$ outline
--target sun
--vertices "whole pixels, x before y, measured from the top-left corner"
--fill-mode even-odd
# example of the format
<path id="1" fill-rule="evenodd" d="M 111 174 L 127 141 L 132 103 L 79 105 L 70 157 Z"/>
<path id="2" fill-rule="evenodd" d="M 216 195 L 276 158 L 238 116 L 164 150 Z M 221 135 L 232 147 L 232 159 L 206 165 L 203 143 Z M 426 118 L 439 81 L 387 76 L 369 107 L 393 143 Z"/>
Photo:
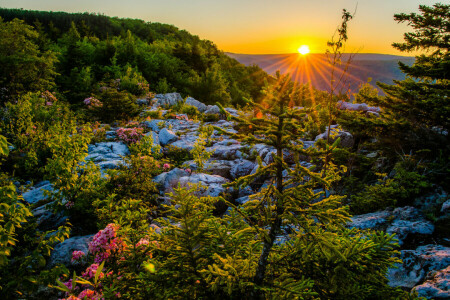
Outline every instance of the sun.
<path id="1" fill-rule="evenodd" d="M 303 55 L 307 55 L 306 54 L 310 53 L 310 50 L 308 46 L 307 45 L 303 45 L 298 48 L 298 52 Z"/>

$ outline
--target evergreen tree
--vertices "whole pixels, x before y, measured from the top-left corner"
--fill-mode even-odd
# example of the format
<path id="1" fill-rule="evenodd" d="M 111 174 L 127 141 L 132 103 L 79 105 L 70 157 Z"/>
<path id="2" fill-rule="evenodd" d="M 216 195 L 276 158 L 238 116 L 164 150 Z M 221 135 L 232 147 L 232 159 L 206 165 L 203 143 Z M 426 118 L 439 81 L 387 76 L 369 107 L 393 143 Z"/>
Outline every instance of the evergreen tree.
<path id="1" fill-rule="evenodd" d="M 228 116 L 238 123 L 238 128 L 251 128 L 251 134 L 228 133 L 217 127 L 215 129 L 228 134 L 246 144 L 263 144 L 272 148 L 272 159 L 265 159 L 265 163 L 258 157 L 259 167 L 255 173 L 238 179 L 230 185 L 236 188 L 241 188 L 258 182 L 262 177 L 268 185 L 252 196 L 242 207 L 235 207 L 254 231 L 261 246 L 253 250 L 253 264 L 247 263 L 254 268 L 250 278 L 240 278 L 241 282 L 248 280 L 247 297 L 257 299 L 288 297 L 311 297 L 316 294 L 322 299 L 330 298 L 343 299 L 350 297 L 367 298 L 374 297 L 389 290 L 386 284 L 385 273 L 388 267 L 394 260 L 391 256 L 394 247 L 393 236 L 378 233 L 365 236 L 355 231 L 344 229 L 349 216 L 345 207 L 341 203 L 343 196 L 331 195 L 325 196 L 319 187 L 329 187 L 332 182 L 339 179 L 339 170 L 330 163 L 326 175 L 317 167 L 305 168 L 299 157 L 323 157 L 333 151 L 339 141 L 322 151 L 312 148 L 304 149 L 302 139 L 306 133 L 302 122 L 306 111 L 288 107 L 294 94 L 289 92 L 289 75 L 283 76 L 278 75 L 274 84 L 265 88 L 265 99 L 261 105 L 248 100 L 250 106 L 258 109 L 262 114 L 262 118 L 250 119 Z M 214 274 L 219 277 L 225 273 L 230 265 L 234 266 L 239 264 L 236 257 L 222 257 L 221 262 L 214 266 Z M 351 266 L 358 265 L 357 269 L 371 274 L 370 279 L 366 278 Z"/>

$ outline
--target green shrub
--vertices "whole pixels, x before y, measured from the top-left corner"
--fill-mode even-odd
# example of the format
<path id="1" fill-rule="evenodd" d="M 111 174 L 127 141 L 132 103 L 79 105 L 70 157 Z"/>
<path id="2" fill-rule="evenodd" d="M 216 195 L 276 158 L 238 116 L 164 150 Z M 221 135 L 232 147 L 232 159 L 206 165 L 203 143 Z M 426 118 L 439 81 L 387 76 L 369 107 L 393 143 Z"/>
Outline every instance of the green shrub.
<path id="1" fill-rule="evenodd" d="M 200 114 L 200 113 L 197 108 L 197 107 L 185 104 L 182 107 L 180 112 L 184 114 L 188 115 L 189 118 L 193 118 L 199 116 Z"/>
<path id="2" fill-rule="evenodd" d="M 220 119 L 219 115 L 215 114 L 204 114 L 202 120 L 205 122 L 216 122 L 220 120 Z"/>
<path id="3" fill-rule="evenodd" d="M 136 103 L 136 98 L 131 94 L 127 92 L 117 90 L 113 88 L 102 88 L 102 92 L 96 96 L 101 101 L 102 105 L 101 107 L 94 107 L 92 111 L 95 117 L 96 117 L 102 122 L 109 123 L 118 120 L 127 120 L 134 117 L 138 115 L 139 111 L 139 107 Z"/>
<path id="4" fill-rule="evenodd" d="M 177 167 L 181 167 L 185 161 L 188 161 L 193 159 L 193 157 L 190 151 L 170 145 L 168 145 L 165 149 L 165 156 L 173 165 Z"/>
<path id="5" fill-rule="evenodd" d="M 148 117 L 152 119 L 163 119 L 162 110 L 159 110 L 159 109 L 155 111 L 145 111 L 144 113 L 144 117 Z"/>

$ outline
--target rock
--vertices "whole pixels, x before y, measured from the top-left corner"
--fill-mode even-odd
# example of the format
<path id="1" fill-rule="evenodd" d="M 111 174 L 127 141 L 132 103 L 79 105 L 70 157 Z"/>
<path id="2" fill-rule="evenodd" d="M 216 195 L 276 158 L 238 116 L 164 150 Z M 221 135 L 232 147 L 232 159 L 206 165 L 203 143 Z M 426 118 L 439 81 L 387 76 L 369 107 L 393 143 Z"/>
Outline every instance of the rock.
<path id="1" fill-rule="evenodd" d="M 179 93 L 168 93 L 164 94 L 159 94 L 155 95 L 156 103 L 156 104 L 165 108 L 168 108 L 176 105 L 179 103 L 183 102 L 183 99 Z"/>
<path id="2" fill-rule="evenodd" d="M 241 144 L 235 144 L 231 142 L 230 144 L 224 145 L 217 143 L 215 144 L 211 147 L 206 148 L 207 151 L 215 151 L 212 155 L 212 157 L 216 159 L 227 160 L 232 160 L 240 158 L 242 158 L 243 154 L 241 151 L 243 147 Z"/>
<path id="3" fill-rule="evenodd" d="M 415 287 L 414 289 L 418 294 L 419 297 L 424 297 L 428 299 L 450 299 L 450 266 L 442 270 L 435 273 L 432 278 L 428 280 L 422 284 Z"/>
<path id="4" fill-rule="evenodd" d="M 153 143 L 152 142 L 152 146 L 159 146 L 160 144 L 159 136 L 156 132 L 152 131 L 150 131 L 145 134 L 146 136 L 150 136 L 151 135 Z"/>
<path id="5" fill-rule="evenodd" d="M 388 218 L 392 216 L 392 211 L 389 211 L 385 210 L 383 211 L 379 211 L 377 212 L 360 215 L 355 216 L 351 218 L 352 222 L 350 223 L 350 227 L 355 227 L 361 229 L 381 229 L 387 225 L 388 219 Z"/>
<path id="6" fill-rule="evenodd" d="M 434 225 L 430 221 L 426 220 L 420 212 L 414 207 L 407 206 L 405 207 L 397 208 L 393 211 L 387 210 L 355 216 L 353 217 L 349 227 L 355 227 L 361 229 L 370 229 L 383 230 L 390 234 L 395 233 L 400 245 L 402 245 L 407 238 L 427 235 L 431 235 L 434 231 Z"/>
<path id="7" fill-rule="evenodd" d="M 442 204 L 441 211 L 443 213 L 448 213 L 450 210 L 450 199 L 446 201 Z"/>
<path id="8" fill-rule="evenodd" d="M 253 195 L 254 193 L 253 189 L 249 186 L 246 186 L 246 187 L 242 189 L 241 187 L 238 192 L 238 197 L 243 197 Z"/>
<path id="9" fill-rule="evenodd" d="M 168 191 L 174 187 L 177 187 L 180 178 L 187 175 L 188 174 L 185 170 L 177 168 L 175 168 L 171 170 L 172 171 L 162 173 L 154 178 L 153 181 L 158 184 L 162 191 Z"/>
<path id="10" fill-rule="evenodd" d="M 367 104 L 363 103 L 351 103 L 343 101 L 339 101 L 337 105 L 338 105 L 338 108 L 342 110 L 359 111 L 365 112 L 369 111 L 378 113 L 382 110 L 378 107 L 369 107 Z"/>
<path id="11" fill-rule="evenodd" d="M 51 183 L 48 181 L 42 181 L 34 186 L 33 188 L 26 192 L 22 194 L 24 200 L 31 204 L 33 204 L 46 199 L 45 194 L 44 196 L 44 191 L 53 191 L 53 187 Z"/>
<path id="12" fill-rule="evenodd" d="M 40 206 L 32 210 L 33 215 L 37 218 L 36 223 L 37 221 L 38 228 L 43 231 L 52 230 L 56 230 L 59 226 L 63 226 L 66 222 L 68 218 L 63 212 L 54 213 L 52 208 L 49 207 L 54 203 L 53 202 Z"/>
<path id="13" fill-rule="evenodd" d="M 434 226 L 431 222 L 427 220 L 420 214 L 418 210 L 413 207 L 407 207 L 396 208 L 393 213 L 396 218 L 392 222 L 388 228 L 386 229 L 386 233 L 391 234 L 395 232 L 401 246 L 404 240 L 409 236 L 424 235 L 431 235 L 434 231 Z"/>
<path id="14" fill-rule="evenodd" d="M 136 102 L 139 106 L 145 106 L 149 104 L 149 103 L 148 99 L 144 98 L 139 98 L 141 99 L 137 99 Z"/>
<path id="15" fill-rule="evenodd" d="M 204 170 L 208 173 L 212 175 L 218 175 L 225 178 L 229 179 L 233 179 L 232 178 L 230 174 L 231 167 L 233 163 L 232 161 L 222 160 L 210 160 L 206 162 L 204 166 Z M 189 168 L 193 171 L 199 170 L 198 169 L 197 164 L 192 160 L 193 161 L 188 161 L 183 164 L 185 164 L 187 168 Z"/>
<path id="16" fill-rule="evenodd" d="M 249 199 L 250 201 L 249 196 L 242 196 L 244 197 L 237 198 L 235 201 L 237 204 L 242 205 L 249 201 Z"/>
<path id="17" fill-rule="evenodd" d="M 187 97 L 185 103 L 185 104 L 190 105 L 195 107 L 202 113 L 206 111 L 207 110 L 207 106 L 201 102 L 191 97 Z"/>
<path id="18" fill-rule="evenodd" d="M 231 115 L 235 117 L 236 117 L 240 116 L 238 114 L 238 110 L 237 110 L 233 108 L 225 108 L 225 112 L 226 111 Z"/>
<path id="19" fill-rule="evenodd" d="M 159 133 L 159 140 L 161 145 L 164 146 L 165 146 L 178 140 L 178 136 L 172 131 L 165 128 L 163 128 Z"/>
<path id="20" fill-rule="evenodd" d="M 220 114 L 220 108 L 216 105 L 208 105 L 207 108 L 207 110 L 203 113 L 208 114 Z"/>
<path id="21" fill-rule="evenodd" d="M 201 174 L 193 174 L 190 176 L 181 177 L 178 183 L 182 186 L 188 186 L 194 184 L 200 184 L 201 187 L 198 192 L 197 195 L 201 197 L 208 196 L 216 197 L 223 193 L 226 189 L 222 185 L 230 181 L 218 175 L 212 175 L 200 173 Z"/>
<path id="22" fill-rule="evenodd" d="M 155 120 L 147 121 L 142 122 L 142 125 L 148 128 L 157 133 L 159 133 L 161 129 L 165 127 L 165 125 L 166 121 L 157 119 L 153 119 Z"/>
<path id="23" fill-rule="evenodd" d="M 250 174 L 254 168 L 256 164 L 250 161 L 243 159 L 239 159 L 234 161 L 234 163 L 231 168 L 230 173 L 230 174 L 233 180 L 234 179 L 245 176 Z"/>
<path id="24" fill-rule="evenodd" d="M 393 268 L 389 268 L 387 277 L 389 281 L 389 285 L 393 287 L 411 288 L 420 283 L 429 275 L 433 274 L 433 271 L 437 271 L 446 268 L 450 265 L 450 248 L 439 245 L 427 245 L 418 247 L 416 250 L 402 250 L 400 257 L 404 264 L 398 264 Z"/>
<path id="25" fill-rule="evenodd" d="M 89 235 L 85 236 L 77 236 L 67 239 L 62 243 L 56 245 L 51 253 L 48 263 L 48 267 L 52 267 L 58 264 L 62 264 L 67 266 L 71 264 L 72 255 L 73 251 L 81 251 L 88 255 L 88 244 L 92 239 L 94 235 Z"/>
<path id="26" fill-rule="evenodd" d="M 338 128 L 331 128 L 330 141 L 333 142 L 338 138 L 340 138 L 341 139 L 340 144 L 341 147 L 345 147 L 349 148 L 353 147 L 354 143 L 354 138 L 352 134 L 346 131 L 341 130 Z M 328 128 L 325 132 L 316 136 L 315 141 L 322 140 L 327 140 Z"/>
<path id="27" fill-rule="evenodd" d="M 171 146 L 172 146 L 189 151 L 191 151 L 193 148 L 196 141 L 198 137 L 194 135 L 183 135 L 185 136 L 181 136 L 180 139 L 172 143 Z"/>
<path id="28" fill-rule="evenodd" d="M 117 138 L 117 134 L 115 130 L 110 130 L 112 131 L 107 131 L 105 134 L 105 138 L 108 140 L 113 140 Z"/>
<path id="29" fill-rule="evenodd" d="M 130 152 L 127 145 L 121 142 L 103 142 L 99 143 L 88 145 L 88 155 L 85 160 L 91 160 L 103 170 L 108 169 L 117 169 L 123 162 L 122 157 L 130 154 Z"/>

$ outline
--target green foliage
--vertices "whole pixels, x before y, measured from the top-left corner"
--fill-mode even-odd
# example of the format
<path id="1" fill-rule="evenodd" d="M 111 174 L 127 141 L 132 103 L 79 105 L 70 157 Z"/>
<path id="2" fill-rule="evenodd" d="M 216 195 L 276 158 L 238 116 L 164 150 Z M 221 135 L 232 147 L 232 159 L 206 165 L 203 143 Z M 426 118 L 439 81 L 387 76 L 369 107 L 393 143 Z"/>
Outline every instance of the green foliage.
<path id="1" fill-rule="evenodd" d="M 215 114 L 204 114 L 202 120 L 204 122 L 215 122 L 219 121 L 220 118 L 219 115 Z"/>
<path id="2" fill-rule="evenodd" d="M 163 119 L 162 111 L 161 110 L 157 110 L 155 111 L 145 111 L 144 116 L 145 117 L 150 117 L 152 119 Z"/>
<path id="3" fill-rule="evenodd" d="M 200 114 L 200 113 L 197 108 L 197 107 L 185 104 L 184 104 L 180 111 L 182 113 L 188 115 L 189 118 L 193 118 L 199 116 Z"/>
<path id="4" fill-rule="evenodd" d="M 114 88 L 108 88 L 106 87 L 101 90 L 103 91 L 96 96 L 103 103 L 102 107 L 97 107 L 93 108 L 93 113 L 100 121 L 105 122 L 111 122 L 115 120 L 127 120 L 138 115 L 139 111 L 139 107 L 136 103 L 136 98 L 131 94 L 127 92 L 119 91 Z"/>
<path id="5" fill-rule="evenodd" d="M 182 167 L 183 163 L 189 160 L 192 160 L 193 158 L 192 154 L 188 150 L 170 145 L 168 145 L 165 149 L 165 157 L 170 160 L 170 161 L 173 165 L 177 167 Z"/>
<path id="6" fill-rule="evenodd" d="M 205 132 L 201 132 L 198 137 L 195 143 L 194 144 L 193 148 L 190 152 L 196 164 L 198 172 L 202 172 L 205 168 L 205 164 L 210 158 L 214 152 L 214 150 L 210 151 L 207 151 L 206 148 L 207 143 L 210 136 L 206 133 Z"/>
<path id="7" fill-rule="evenodd" d="M 54 185 L 54 191 L 48 193 L 52 200 L 56 200 L 56 207 L 60 210 L 65 210 L 70 217 L 72 222 L 76 224 L 83 224 L 84 229 L 95 228 L 96 220 L 93 207 L 92 202 L 99 198 L 104 197 L 104 190 L 105 180 L 102 179 L 100 169 L 92 161 L 86 162 L 84 160 L 87 154 L 88 145 L 92 137 L 92 130 L 87 126 L 80 128 L 81 134 L 75 130 L 69 135 L 62 135 L 56 136 L 48 142 L 52 155 L 45 167 L 46 175 Z"/>
<path id="8" fill-rule="evenodd" d="M 142 205 L 148 208 L 151 208 L 157 205 L 157 200 L 158 192 L 155 184 L 151 179 L 162 172 L 162 167 L 159 162 L 155 160 L 152 156 L 141 155 L 131 155 L 125 159 L 125 164 L 120 169 L 110 171 L 110 180 L 107 185 L 109 193 L 115 194 L 118 199 L 135 199 L 142 200 Z"/>
<path id="9" fill-rule="evenodd" d="M 158 159 L 162 158 L 162 149 L 160 145 L 153 140 L 153 135 L 151 134 L 146 134 L 137 142 L 129 145 L 130 152 L 133 154 L 140 156 L 150 156 L 156 159 Z"/>
<path id="10" fill-rule="evenodd" d="M 411 201 L 421 195 L 425 194 L 431 187 L 431 185 L 427 177 L 419 173 L 417 168 L 411 168 L 410 164 L 409 160 L 397 163 L 393 170 L 394 175 L 390 178 L 385 175 L 387 174 L 377 174 L 381 177 L 376 185 L 367 185 L 364 190 L 351 197 L 351 211 L 356 214 L 361 214 L 383 209 L 387 207 L 398 206 L 412 205 Z"/>
<path id="11" fill-rule="evenodd" d="M 54 78 L 56 74 L 54 66 L 56 59 L 54 52 L 50 51 L 41 51 L 36 43 L 39 35 L 31 26 L 26 25 L 24 21 L 16 19 L 6 23 L 0 16 L 0 65 L 2 66 L 0 72 L 0 85 L 3 89 L 0 93 L 0 103 L 2 104 L 15 98 L 20 94 L 35 91 L 43 91 L 54 87 Z"/>

